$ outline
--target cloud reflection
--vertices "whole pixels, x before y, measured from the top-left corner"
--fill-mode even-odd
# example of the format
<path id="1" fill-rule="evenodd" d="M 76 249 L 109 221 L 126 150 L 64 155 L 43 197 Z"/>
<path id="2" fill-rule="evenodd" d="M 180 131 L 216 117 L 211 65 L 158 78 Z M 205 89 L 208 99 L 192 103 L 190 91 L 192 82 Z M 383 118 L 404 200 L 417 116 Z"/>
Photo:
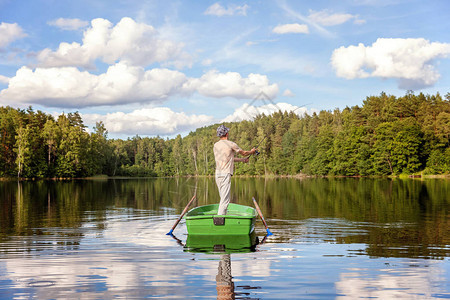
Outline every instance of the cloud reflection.
<path id="1" fill-rule="evenodd" d="M 386 268 L 381 271 L 378 275 L 374 276 L 372 270 L 366 269 L 354 269 L 349 272 L 341 273 L 340 279 L 336 284 L 337 293 L 343 295 L 336 298 L 339 299 L 377 298 L 378 299 L 427 299 L 434 298 L 436 293 L 445 291 L 440 291 L 432 282 L 445 280 L 443 274 L 441 262 L 433 261 L 422 262 L 406 260 L 397 263 L 392 266 L 386 263 Z"/>
<path id="2" fill-rule="evenodd" d="M 123 212 L 116 215 L 109 215 L 100 231 L 94 222 L 85 223 L 79 231 L 83 233 L 74 238 L 68 234 L 64 237 L 58 236 L 57 229 L 48 228 L 41 236 L 22 237 L 23 249 L 0 263 L 0 282 L 5 283 L 0 292 L 6 287 L 12 295 L 20 295 L 34 297 L 39 299 L 75 297 L 85 299 L 100 298 L 113 298 L 119 296 L 139 298 L 173 295 L 191 295 L 202 293 L 214 295 L 216 283 L 217 267 L 220 255 L 209 255 L 183 252 L 183 248 L 165 234 L 172 225 L 173 220 L 167 220 L 167 216 L 130 216 Z M 240 259 L 239 254 L 232 264 L 232 276 L 239 277 L 253 275 L 259 277 L 269 277 L 271 273 L 271 260 L 262 260 L 255 264 L 252 260 Z M 186 237 L 186 228 L 181 223 L 176 231 L 182 237 Z M 20 242 L 9 241 L 11 245 L 17 246 Z M 43 245 L 39 250 L 36 243 Z M 192 284 L 199 280 L 202 284 Z M 77 247 L 72 246 L 76 243 Z"/>

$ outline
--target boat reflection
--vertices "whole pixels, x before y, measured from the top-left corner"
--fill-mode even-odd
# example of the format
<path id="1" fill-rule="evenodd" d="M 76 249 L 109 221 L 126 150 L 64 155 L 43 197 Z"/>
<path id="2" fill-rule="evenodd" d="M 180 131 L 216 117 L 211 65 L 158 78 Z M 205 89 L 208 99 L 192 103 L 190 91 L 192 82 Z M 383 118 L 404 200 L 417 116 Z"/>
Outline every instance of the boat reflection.
<path id="1" fill-rule="evenodd" d="M 252 252 L 256 251 L 256 247 L 259 243 L 259 239 L 253 231 L 250 235 L 188 235 L 186 242 L 184 246 L 184 251 L 189 252 L 207 253 L 212 254 L 235 253 L 243 253 Z"/>

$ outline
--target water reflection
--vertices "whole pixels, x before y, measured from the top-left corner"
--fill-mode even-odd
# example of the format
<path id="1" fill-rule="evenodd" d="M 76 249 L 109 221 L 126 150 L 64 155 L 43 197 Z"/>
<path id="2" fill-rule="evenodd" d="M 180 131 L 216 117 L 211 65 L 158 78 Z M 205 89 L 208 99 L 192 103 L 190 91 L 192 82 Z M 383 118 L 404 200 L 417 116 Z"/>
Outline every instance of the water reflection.
<path id="1" fill-rule="evenodd" d="M 259 243 L 259 239 L 254 231 L 251 234 L 247 235 L 188 235 L 184 246 L 184 250 L 189 252 L 206 253 L 245 253 L 252 252 L 256 251 L 256 247 Z"/>
<path id="2" fill-rule="evenodd" d="M 191 276 L 200 276 L 194 272 L 190 272 L 188 266 L 191 262 L 186 255 L 180 256 L 180 251 L 164 235 L 172 221 L 159 221 L 151 216 L 135 215 L 124 210 L 108 211 L 101 236 L 95 220 L 88 222 L 82 227 L 83 237 L 76 248 L 64 246 L 75 238 L 58 228 L 43 229 L 41 235 L 26 236 L 22 238 L 13 238 L 0 244 L 1 250 L 10 249 L 11 252 L 0 253 L 0 298 L 21 298 L 56 299 L 76 298 L 81 299 L 109 299 L 119 297 L 142 299 L 152 295 L 162 297 L 169 294 L 176 295 L 184 292 L 194 295 L 196 287 L 188 285 Z M 203 265 L 202 269 L 207 270 L 209 266 Z"/>
<path id="3" fill-rule="evenodd" d="M 252 207 L 251 196 L 258 198 L 265 217 L 270 220 L 270 229 L 276 231 L 276 242 L 283 243 L 305 236 L 343 244 L 367 244 L 363 254 L 373 257 L 401 257 L 441 259 L 450 255 L 449 246 L 450 242 L 449 193 L 450 187 L 449 180 L 438 180 L 342 179 L 269 179 L 240 178 L 234 181 L 232 201 Z M 199 187 L 195 205 L 203 205 L 217 202 L 217 189 L 212 179 L 206 178 L 192 179 L 175 178 L 171 179 L 148 179 L 72 181 L 0 182 L 0 242 L 14 236 L 39 236 L 44 228 L 59 228 L 59 235 L 73 235 L 73 240 L 66 245 L 75 247 L 83 237 L 85 223 L 94 220 L 100 235 L 105 227 L 109 209 L 122 209 L 136 215 L 149 215 L 164 219 L 172 218 L 183 209 L 194 188 Z M 320 236 L 304 232 L 305 227 L 319 232 Z M 42 245 L 37 242 L 36 249 L 40 249 Z"/>
<path id="4" fill-rule="evenodd" d="M 274 236 L 254 247 L 252 243 L 244 247 L 227 245 L 226 241 L 216 239 L 206 245 L 188 236 L 183 222 L 176 228 L 177 242 L 165 235 L 198 185 L 197 206 L 218 202 L 214 179 L 146 179 L 83 181 L 0 182 L 0 298 L 82 298 L 91 299 L 120 297 L 139 298 L 215 298 L 221 286 L 230 296 L 252 298 L 313 298 L 318 299 L 368 297 L 393 298 L 449 298 L 450 216 L 449 180 L 336 179 L 269 179 L 241 178 L 234 181 L 232 202 L 252 206 L 251 197 L 255 195 Z M 256 233 L 262 238 L 266 229 L 257 221 Z M 248 242 L 234 240 L 239 246 Z"/>
<path id="5" fill-rule="evenodd" d="M 234 284 L 232 280 L 231 267 L 231 261 L 230 254 L 224 254 L 220 256 L 220 260 L 218 268 L 218 273 L 216 279 L 217 299 L 224 300 L 228 300 L 235 299 L 235 291 Z"/>
<path id="6" fill-rule="evenodd" d="M 218 255 L 220 258 L 217 275 L 215 276 L 217 295 L 217 299 L 225 300 L 236 299 L 236 297 L 241 300 L 241 296 L 245 296 L 245 299 L 251 299 L 248 292 L 236 292 L 232 274 L 231 259 L 232 253 L 244 253 L 255 252 L 258 245 L 262 245 L 267 240 L 267 234 L 260 244 L 259 239 L 253 231 L 251 235 L 225 236 L 212 236 L 188 235 L 185 246 L 182 241 L 174 236 L 173 237 L 187 252 L 202 253 L 206 253 L 212 255 Z M 239 286 L 237 287 L 245 290 L 258 289 L 261 287 L 253 287 L 249 285 Z"/>
<path id="7" fill-rule="evenodd" d="M 443 298 L 447 298 L 450 296 L 444 289 L 434 287 L 433 282 L 444 275 L 439 263 L 428 261 L 424 263 L 420 261 L 410 260 L 407 260 L 395 263 L 398 265 L 386 264 L 384 269 L 380 271 L 367 268 L 354 268 L 340 274 L 338 283 L 336 281 L 336 288 L 339 294 L 344 295 L 338 298 L 339 299 L 373 298 L 380 299 L 394 299 L 403 298 L 406 294 L 410 298 L 422 299 Z"/>

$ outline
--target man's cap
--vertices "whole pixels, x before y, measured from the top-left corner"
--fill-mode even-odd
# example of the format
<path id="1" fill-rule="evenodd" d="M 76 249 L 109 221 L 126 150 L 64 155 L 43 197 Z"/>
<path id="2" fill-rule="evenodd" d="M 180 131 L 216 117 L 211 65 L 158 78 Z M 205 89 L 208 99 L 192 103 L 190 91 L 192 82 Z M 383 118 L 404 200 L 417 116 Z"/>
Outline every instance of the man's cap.
<path id="1" fill-rule="evenodd" d="M 220 125 L 217 129 L 217 135 L 218 137 L 222 137 L 226 135 L 228 133 L 229 129 L 230 128 L 225 127 L 224 125 Z"/>

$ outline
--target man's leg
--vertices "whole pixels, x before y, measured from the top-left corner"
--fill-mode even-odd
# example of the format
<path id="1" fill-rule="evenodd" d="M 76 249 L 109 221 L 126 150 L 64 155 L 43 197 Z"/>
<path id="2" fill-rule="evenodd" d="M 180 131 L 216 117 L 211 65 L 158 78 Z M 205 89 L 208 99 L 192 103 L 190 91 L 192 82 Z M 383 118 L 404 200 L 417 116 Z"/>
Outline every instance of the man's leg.
<path id="1" fill-rule="evenodd" d="M 224 215 L 226 214 L 228 205 L 230 202 L 231 178 L 231 174 L 229 174 L 222 176 L 223 175 L 217 176 L 216 177 L 216 183 L 219 189 L 220 201 L 217 215 Z"/>

